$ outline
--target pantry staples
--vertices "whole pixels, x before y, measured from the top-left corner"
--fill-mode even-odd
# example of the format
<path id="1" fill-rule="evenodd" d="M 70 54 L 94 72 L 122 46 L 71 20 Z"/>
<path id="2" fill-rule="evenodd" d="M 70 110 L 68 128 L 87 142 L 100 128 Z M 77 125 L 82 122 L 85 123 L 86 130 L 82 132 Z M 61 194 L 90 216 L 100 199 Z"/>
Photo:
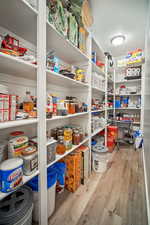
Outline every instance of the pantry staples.
<path id="1" fill-rule="evenodd" d="M 20 158 L 14 158 L 6 160 L 0 164 L 0 191 L 6 193 L 6 192 L 10 192 L 14 190 L 23 184 L 23 173 L 22 169 L 23 165 L 23 160 Z"/>
<path id="2" fill-rule="evenodd" d="M 104 128 L 105 126 L 106 121 L 104 117 L 100 115 L 93 115 L 92 118 L 91 122 L 91 126 L 92 132 L 93 132 L 98 129 L 100 128 Z"/>
<path id="3" fill-rule="evenodd" d="M 77 113 L 86 112 L 88 111 L 88 106 L 85 102 L 81 102 L 78 98 L 70 96 L 66 96 L 66 99 L 62 99 L 56 95 L 52 94 L 48 94 L 47 97 L 47 108 L 46 110 L 47 114 L 47 118 L 50 118 L 56 116 L 65 116 L 69 114 L 73 114 Z"/>
<path id="4" fill-rule="evenodd" d="M 54 51 L 50 51 L 47 55 L 46 62 L 47 69 L 54 72 L 66 77 L 83 83 L 87 83 L 87 77 L 86 70 L 82 68 L 75 66 L 64 63 L 61 59 L 56 56 Z M 56 75 L 57 77 L 57 74 Z"/>
<path id="5" fill-rule="evenodd" d="M 98 60 L 97 53 L 94 51 L 93 50 L 91 57 L 92 62 L 99 68 L 99 71 L 104 72 L 105 66 L 105 65 L 102 61 Z"/>
<path id="6" fill-rule="evenodd" d="M 4 94 L 6 88 L 8 87 L 3 85 L 4 86 L 0 86 L 0 122 L 17 120 L 31 118 L 36 118 L 37 116 L 37 103 L 36 96 L 32 96 L 30 92 L 31 91 L 26 91 L 26 95 L 23 98 L 20 96 L 9 94 Z M 69 114 L 73 114 L 77 113 L 86 112 L 88 111 L 88 105 L 84 102 L 80 101 L 78 98 L 71 96 L 66 96 L 66 99 L 60 98 L 62 97 L 55 95 L 57 94 L 49 94 L 48 92 L 47 97 L 46 114 L 47 118 L 51 118 L 57 116 L 65 116 Z M 81 73 L 80 76 L 82 76 Z"/>
<path id="7" fill-rule="evenodd" d="M 25 135 L 23 131 L 14 131 L 16 132 L 11 132 L 7 140 L 0 142 L 0 190 L 3 192 L 9 192 L 13 190 L 22 184 L 22 179 L 23 175 L 28 176 L 29 176 L 36 172 L 38 168 L 38 157 L 37 146 L 32 144 L 31 144 L 29 136 L 25 136 Z"/>
<path id="8" fill-rule="evenodd" d="M 60 127 L 52 129 L 51 129 L 50 133 L 50 137 L 52 137 L 56 140 L 58 140 L 58 143 L 56 145 L 56 153 L 60 155 L 64 154 L 64 153 L 72 148 L 72 145 L 78 145 L 84 140 L 87 135 L 86 130 L 81 127 L 73 125 L 68 126 Z"/>
<path id="9" fill-rule="evenodd" d="M 104 98 L 100 99 L 101 98 L 92 98 L 91 109 L 92 111 L 97 110 L 104 110 L 105 108 L 105 103 Z"/>
<path id="10" fill-rule="evenodd" d="M 11 158 L 21 156 L 23 150 L 27 148 L 28 146 L 28 137 L 26 136 L 19 136 L 21 137 L 16 137 L 9 140 L 8 145 L 8 157 Z"/>

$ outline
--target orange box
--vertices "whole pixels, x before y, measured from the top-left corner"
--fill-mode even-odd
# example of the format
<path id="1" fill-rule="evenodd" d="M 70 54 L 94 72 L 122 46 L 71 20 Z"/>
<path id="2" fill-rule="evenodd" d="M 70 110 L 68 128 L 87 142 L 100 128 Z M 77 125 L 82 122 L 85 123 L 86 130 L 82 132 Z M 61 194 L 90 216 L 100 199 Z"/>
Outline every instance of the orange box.
<path id="1" fill-rule="evenodd" d="M 66 164 L 66 169 L 67 167 L 66 171 L 65 184 L 66 189 L 71 192 L 75 192 L 80 185 L 81 183 L 81 152 L 77 151 L 75 151 L 75 152 L 71 154 L 66 157 L 65 158 L 64 160 Z"/>

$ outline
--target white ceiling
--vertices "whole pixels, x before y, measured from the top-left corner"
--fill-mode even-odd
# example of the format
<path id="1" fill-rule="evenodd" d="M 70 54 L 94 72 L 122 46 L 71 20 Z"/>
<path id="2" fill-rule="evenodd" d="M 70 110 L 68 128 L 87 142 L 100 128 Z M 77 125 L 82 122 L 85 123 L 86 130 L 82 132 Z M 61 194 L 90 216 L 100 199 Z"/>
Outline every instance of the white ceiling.
<path id="1" fill-rule="evenodd" d="M 147 10 L 148 0 L 90 0 L 90 4 L 92 9 L 93 18 L 94 16 L 93 32 L 96 38 L 101 45 L 104 51 L 108 51 L 114 56 L 118 56 L 125 55 L 129 51 L 135 50 L 136 48 L 140 48 L 144 49 L 145 36 L 145 32 L 146 16 Z M 119 34 L 125 35 L 126 39 L 125 43 L 121 46 L 113 47 L 110 41 L 112 37 Z"/>

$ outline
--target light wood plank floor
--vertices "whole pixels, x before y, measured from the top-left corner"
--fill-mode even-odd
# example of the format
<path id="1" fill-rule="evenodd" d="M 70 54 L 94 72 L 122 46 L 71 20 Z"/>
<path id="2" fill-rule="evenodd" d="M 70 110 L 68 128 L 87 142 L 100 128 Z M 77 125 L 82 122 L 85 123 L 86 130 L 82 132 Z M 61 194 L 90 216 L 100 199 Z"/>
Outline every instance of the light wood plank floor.
<path id="1" fill-rule="evenodd" d="M 106 171 L 103 175 L 97 174 L 92 175 L 89 181 L 86 186 L 81 186 L 74 194 L 66 192 L 58 196 L 55 214 L 49 219 L 49 225 L 147 225 L 146 203 L 145 196 L 144 178 L 143 169 L 142 156 L 142 152 L 136 152 L 131 148 L 123 148 L 118 152 L 113 153 L 113 156 L 111 168 Z"/>

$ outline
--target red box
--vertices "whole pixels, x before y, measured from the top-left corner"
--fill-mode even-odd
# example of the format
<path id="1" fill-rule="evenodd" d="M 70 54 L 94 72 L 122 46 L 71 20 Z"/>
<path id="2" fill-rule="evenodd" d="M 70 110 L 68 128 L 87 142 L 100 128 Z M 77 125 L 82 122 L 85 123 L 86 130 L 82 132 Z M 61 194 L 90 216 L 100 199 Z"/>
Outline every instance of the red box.
<path id="1" fill-rule="evenodd" d="M 15 95 L 10 95 L 9 98 L 9 120 L 15 120 L 16 118 L 17 104 L 17 96 Z"/>
<path id="2" fill-rule="evenodd" d="M 9 108 L 9 95 L 4 94 L 0 94 L 0 110 L 5 110 L 3 109 L 8 110 Z"/>
<path id="3" fill-rule="evenodd" d="M 5 109 L 7 110 L 4 109 L 2 110 L 0 110 L 0 122 L 9 121 L 9 109 Z"/>

